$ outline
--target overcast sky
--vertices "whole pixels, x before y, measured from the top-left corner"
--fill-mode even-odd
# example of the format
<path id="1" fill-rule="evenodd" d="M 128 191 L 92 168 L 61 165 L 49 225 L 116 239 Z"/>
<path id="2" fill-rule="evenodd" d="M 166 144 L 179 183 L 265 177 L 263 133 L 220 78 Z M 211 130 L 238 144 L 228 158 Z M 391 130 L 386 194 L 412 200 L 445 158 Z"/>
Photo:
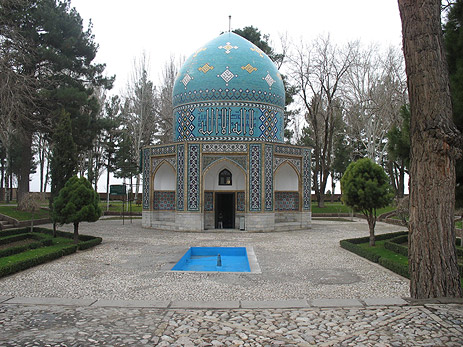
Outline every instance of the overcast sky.
<path id="1" fill-rule="evenodd" d="M 150 78 L 157 84 L 163 67 L 171 56 L 187 58 L 203 45 L 216 37 L 223 31 L 228 31 L 229 25 L 228 16 L 232 15 L 231 30 L 251 25 L 259 29 L 261 33 L 270 35 L 271 46 L 278 50 L 281 35 L 286 35 L 295 45 L 301 41 L 308 42 L 320 35 L 329 34 L 334 41 L 341 44 L 354 40 L 361 40 L 365 45 L 374 42 L 384 47 L 392 45 L 401 47 L 401 25 L 397 2 L 393 0 L 307 0 L 303 1 L 287 0 L 231 0 L 227 1 L 157 0 L 71 0 L 71 6 L 75 7 L 83 19 L 85 29 L 90 19 L 94 25 L 92 30 L 99 47 L 96 62 L 105 63 L 107 75 L 116 75 L 116 82 L 112 92 L 118 94 L 122 94 L 132 69 L 134 60 L 145 52 L 150 60 Z M 31 183 L 31 191 L 39 191 L 37 173 Z M 106 191 L 106 180 L 105 175 L 99 182 L 98 191 Z M 113 179 L 111 184 L 119 183 Z"/>
<path id="2" fill-rule="evenodd" d="M 247 0 L 209 1 L 175 0 L 72 0 L 71 4 L 75 7 L 82 17 L 86 28 L 89 18 L 93 23 L 93 32 L 100 47 L 96 61 L 107 64 L 107 73 L 111 75 L 116 74 L 116 84 L 113 92 L 120 93 L 125 86 L 135 58 L 146 52 L 150 59 L 152 80 L 157 83 L 162 68 L 172 55 L 188 57 L 203 45 L 229 28 L 228 17 L 232 16 L 231 27 L 234 29 L 252 25 L 260 30 L 262 34 L 269 34 L 274 47 L 278 47 L 280 35 L 285 34 L 296 44 L 302 40 L 308 41 L 320 35 L 330 34 L 335 41 L 340 43 L 360 39 L 363 43 L 377 42 L 384 46 L 401 45 L 401 26 L 397 2 L 393 0 L 336 0 L 322 1 L 308 0 L 302 1 L 286 0 L 274 1 Z"/>

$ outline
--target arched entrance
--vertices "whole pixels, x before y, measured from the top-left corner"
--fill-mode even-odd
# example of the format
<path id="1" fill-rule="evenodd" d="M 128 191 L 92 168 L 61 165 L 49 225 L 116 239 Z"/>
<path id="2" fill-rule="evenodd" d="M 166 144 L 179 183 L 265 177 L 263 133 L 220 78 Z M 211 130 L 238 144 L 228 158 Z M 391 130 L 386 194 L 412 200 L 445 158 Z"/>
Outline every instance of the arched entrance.
<path id="1" fill-rule="evenodd" d="M 235 163 L 228 159 L 224 159 L 215 163 L 207 168 L 203 177 L 204 181 L 204 228 L 207 229 L 215 228 L 220 229 L 235 229 L 239 224 L 239 219 L 240 215 L 244 215 L 245 209 L 245 198 L 246 182 L 244 170 Z"/>

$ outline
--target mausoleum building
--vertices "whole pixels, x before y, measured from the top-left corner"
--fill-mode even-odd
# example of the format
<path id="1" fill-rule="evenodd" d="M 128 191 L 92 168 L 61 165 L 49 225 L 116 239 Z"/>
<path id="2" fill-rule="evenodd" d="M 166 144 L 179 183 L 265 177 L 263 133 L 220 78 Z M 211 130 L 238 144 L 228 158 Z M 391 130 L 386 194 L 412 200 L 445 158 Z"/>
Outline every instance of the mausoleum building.
<path id="1" fill-rule="evenodd" d="M 283 144 L 285 92 L 281 75 L 269 57 L 253 44 L 235 33 L 228 32 L 221 35 L 196 51 L 184 64 L 177 77 L 173 91 L 173 120 L 174 136 L 173 143 L 146 147 L 142 151 L 143 191 L 143 226 L 157 229 L 199 231 L 221 228 L 257 231 L 292 230 L 309 228 L 311 221 L 311 155 L 310 148 Z"/>

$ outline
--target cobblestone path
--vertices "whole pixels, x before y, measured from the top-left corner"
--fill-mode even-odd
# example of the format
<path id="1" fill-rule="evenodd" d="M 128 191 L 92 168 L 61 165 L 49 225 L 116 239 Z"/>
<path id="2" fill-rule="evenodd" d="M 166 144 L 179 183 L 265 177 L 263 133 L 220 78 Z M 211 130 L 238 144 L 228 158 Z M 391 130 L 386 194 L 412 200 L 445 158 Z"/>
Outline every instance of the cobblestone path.
<path id="1" fill-rule="evenodd" d="M 380 307 L 285 309 L 251 309 L 216 310 L 200 309 L 191 310 L 181 309 L 158 309 L 115 307 L 86 307 L 72 306 L 0 304 L 0 345 L 5 346 L 137 346 L 141 345 L 160 346 L 303 346 L 311 345 L 330 346 L 463 346 L 463 304 L 433 304 Z"/>

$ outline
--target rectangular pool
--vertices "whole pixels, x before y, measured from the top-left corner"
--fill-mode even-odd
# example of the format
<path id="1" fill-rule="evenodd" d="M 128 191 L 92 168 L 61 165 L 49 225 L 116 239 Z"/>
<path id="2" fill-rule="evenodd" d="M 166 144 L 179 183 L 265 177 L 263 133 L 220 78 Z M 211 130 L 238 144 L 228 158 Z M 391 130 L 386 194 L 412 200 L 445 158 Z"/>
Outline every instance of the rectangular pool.
<path id="1" fill-rule="evenodd" d="M 191 247 L 183 256 L 171 270 L 174 271 L 196 271 L 205 272 L 209 271 L 214 272 L 251 272 L 246 247 Z"/>

